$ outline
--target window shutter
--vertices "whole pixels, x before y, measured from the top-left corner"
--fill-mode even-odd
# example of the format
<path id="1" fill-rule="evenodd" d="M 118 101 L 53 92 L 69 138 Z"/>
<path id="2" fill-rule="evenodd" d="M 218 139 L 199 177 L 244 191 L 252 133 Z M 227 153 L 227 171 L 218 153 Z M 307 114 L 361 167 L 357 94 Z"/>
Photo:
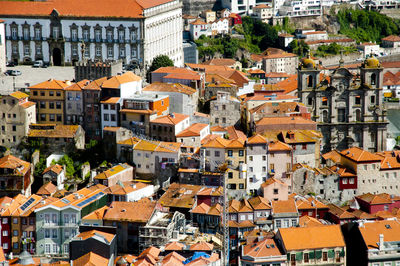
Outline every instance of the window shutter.
<path id="1" fill-rule="evenodd" d="M 315 257 L 315 253 L 316 252 L 312 251 L 310 252 L 309 253 L 309 259 L 314 259 Z"/>
<path id="2" fill-rule="evenodd" d="M 296 252 L 296 261 L 302 261 L 303 259 L 303 253 L 302 252 L 298 252 L 297 254 Z"/>
<path id="3" fill-rule="evenodd" d="M 317 250 L 315 253 L 315 258 L 317 259 L 321 259 L 322 257 L 322 251 L 321 250 Z"/>
<path id="4" fill-rule="evenodd" d="M 334 250 L 329 250 L 328 253 L 328 258 L 334 258 L 335 254 Z"/>

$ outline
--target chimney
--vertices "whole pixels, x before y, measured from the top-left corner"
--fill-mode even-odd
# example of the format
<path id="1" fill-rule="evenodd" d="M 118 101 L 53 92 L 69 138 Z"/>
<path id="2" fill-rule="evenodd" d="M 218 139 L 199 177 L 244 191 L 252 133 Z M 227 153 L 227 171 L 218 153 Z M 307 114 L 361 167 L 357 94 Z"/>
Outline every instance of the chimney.
<path id="1" fill-rule="evenodd" d="M 384 249 L 384 245 L 383 247 L 384 243 L 384 235 L 383 234 L 379 234 L 379 249 L 380 251 Z"/>

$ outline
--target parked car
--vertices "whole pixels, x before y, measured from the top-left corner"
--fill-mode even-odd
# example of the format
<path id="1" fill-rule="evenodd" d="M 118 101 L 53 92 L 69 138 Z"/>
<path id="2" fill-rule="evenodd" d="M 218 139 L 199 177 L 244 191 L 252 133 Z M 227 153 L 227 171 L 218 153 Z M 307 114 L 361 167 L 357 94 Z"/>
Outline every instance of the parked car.
<path id="1" fill-rule="evenodd" d="M 11 62 L 7 62 L 6 66 L 9 67 L 14 67 L 16 64 L 14 62 L 10 61 Z"/>
<path id="2" fill-rule="evenodd" d="M 44 65 L 42 60 L 37 60 L 39 61 L 35 61 L 33 65 L 34 68 L 44 67 L 42 66 Z"/>
<path id="3" fill-rule="evenodd" d="M 21 71 L 17 70 L 11 70 L 10 74 L 8 75 L 13 76 L 18 76 L 22 74 Z"/>

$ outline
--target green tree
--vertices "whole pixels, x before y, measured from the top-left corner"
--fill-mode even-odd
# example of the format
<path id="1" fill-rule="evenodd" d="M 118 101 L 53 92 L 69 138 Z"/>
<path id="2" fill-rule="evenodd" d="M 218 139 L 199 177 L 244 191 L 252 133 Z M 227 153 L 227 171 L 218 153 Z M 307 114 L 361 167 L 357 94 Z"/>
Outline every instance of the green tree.
<path id="1" fill-rule="evenodd" d="M 294 40 L 290 43 L 289 44 L 289 48 L 291 52 L 296 54 L 300 56 L 305 56 L 309 50 L 309 46 L 306 44 L 304 40 L 299 40 L 301 41 L 295 40 Z"/>
<path id="2" fill-rule="evenodd" d="M 160 68 L 161 67 L 174 66 L 174 64 L 172 60 L 166 55 L 159 55 L 153 59 L 153 61 L 151 65 L 147 71 L 146 78 L 148 82 L 151 82 L 151 72 L 152 72 Z"/>
<path id="3" fill-rule="evenodd" d="M 43 172 L 46 168 L 46 158 L 42 156 L 39 159 L 38 163 L 35 165 L 34 172 L 34 176 L 37 177 L 41 177 Z"/>
<path id="4" fill-rule="evenodd" d="M 58 164 L 67 166 L 66 167 L 66 176 L 69 177 L 73 177 L 76 171 L 74 166 L 74 162 L 68 155 L 64 155 L 57 163 Z"/>

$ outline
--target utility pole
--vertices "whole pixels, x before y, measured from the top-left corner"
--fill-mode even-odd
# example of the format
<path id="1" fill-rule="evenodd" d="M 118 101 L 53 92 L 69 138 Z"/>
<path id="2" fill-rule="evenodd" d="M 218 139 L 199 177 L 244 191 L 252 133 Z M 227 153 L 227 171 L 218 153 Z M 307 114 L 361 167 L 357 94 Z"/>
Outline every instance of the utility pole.
<path id="1" fill-rule="evenodd" d="M 221 181 L 223 189 L 223 215 L 222 219 L 223 239 L 223 248 L 222 261 L 222 265 L 225 266 L 229 265 L 229 244 L 230 240 L 229 235 L 229 212 L 228 210 L 229 206 L 229 202 L 227 194 L 227 171 L 225 170 L 223 174 L 223 177 Z"/>

